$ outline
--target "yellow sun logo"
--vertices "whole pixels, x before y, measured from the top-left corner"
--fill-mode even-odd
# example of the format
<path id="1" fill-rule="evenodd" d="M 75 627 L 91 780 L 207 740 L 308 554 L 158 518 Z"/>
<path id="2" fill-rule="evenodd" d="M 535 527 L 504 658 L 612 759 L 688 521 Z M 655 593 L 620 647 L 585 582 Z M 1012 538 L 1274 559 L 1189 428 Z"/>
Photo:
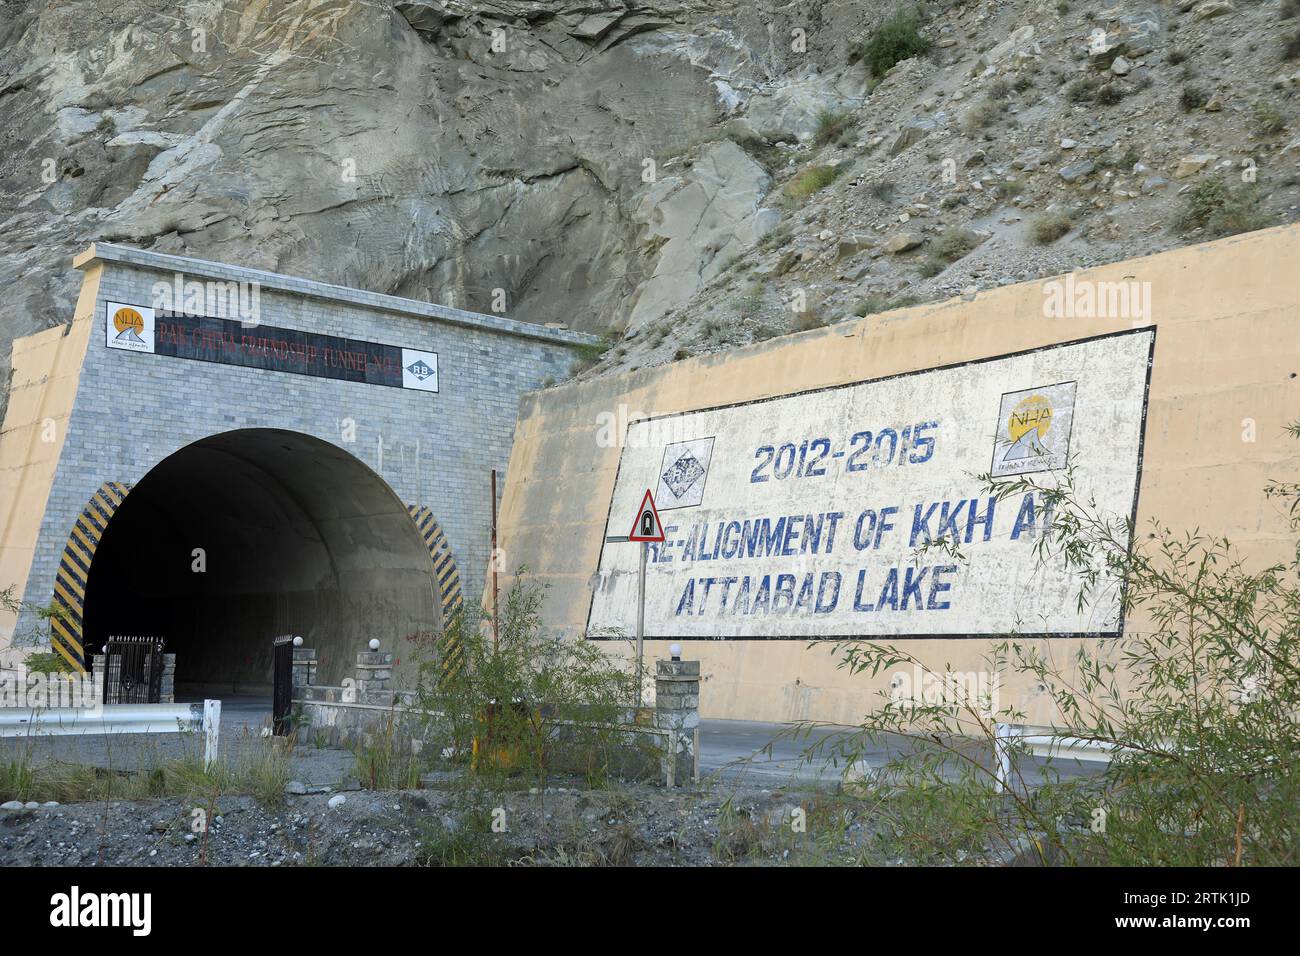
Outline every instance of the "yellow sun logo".
<path id="1" fill-rule="evenodd" d="M 131 330 L 137 335 L 143 332 L 145 323 L 141 314 L 133 308 L 127 307 L 121 307 L 113 314 L 113 324 L 119 335 Z"/>
<path id="2" fill-rule="evenodd" d="M 1037 430 L 1037 440 L 1042 441 L 1050 428 L 1053 416 L 1052 403 L 1043 395 L 1031 395 L 1018 403 L 1012 410 L 1008 418 L 1007 425 L 1008 436 L 1013 443 L 1017 442 L 1031 430 Z"/>

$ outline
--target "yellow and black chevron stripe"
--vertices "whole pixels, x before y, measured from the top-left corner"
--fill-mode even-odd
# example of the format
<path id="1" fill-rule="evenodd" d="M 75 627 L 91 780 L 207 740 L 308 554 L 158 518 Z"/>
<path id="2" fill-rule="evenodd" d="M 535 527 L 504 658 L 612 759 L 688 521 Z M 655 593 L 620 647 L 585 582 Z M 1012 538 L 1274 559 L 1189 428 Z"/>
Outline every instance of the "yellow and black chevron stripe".
<path id="1" fill-rule="evenodd" d="M 107 481 L 102 484 L 87 504 L 73 526 L 56 573 L 52 606 L 56 612 L 50 617 L 53 648 L 78 671 L 86 671 L 83 632 L 83 610 L 86 584 L 93 557 L 109 521 L 131 488 L 131 484 Z"/>
<path id="2" fill-rule="evenodd" d="M 441 605 L 445 644 L 442 650 L 442 665 L 444 677 L 458 673 L 464 663 L 464 647 L 457 630 L 451 623 L 461 614 L 464 605 L 459 574 L 448 541 L 429 508 L 410 504 L 408 510 L 427 546 L 433 565 L 434 578 Z"/>

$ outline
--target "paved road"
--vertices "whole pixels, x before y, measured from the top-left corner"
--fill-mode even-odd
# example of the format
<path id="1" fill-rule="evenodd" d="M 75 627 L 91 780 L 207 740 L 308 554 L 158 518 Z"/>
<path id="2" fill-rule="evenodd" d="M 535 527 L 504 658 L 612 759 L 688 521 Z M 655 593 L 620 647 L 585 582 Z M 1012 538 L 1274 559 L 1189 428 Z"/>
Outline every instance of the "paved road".
<path id="1" fill-rule="evenodd" d="M 707 719 L 701 721 L 701 776 L 715 777 L 733 785 L 768 787 L 838 783 L 843 777 L 848 761 L 842 749 L 855 728 L 827 726 L 796 733 L 790 725 L 746 721 Z M 49 737 L 36 748 L 55 760 L 84 761 L 103 765 L 145 763 L 144 753 L 152 760 L 176 755 L 183 743 L 176 734 L 144 738 Z M 221 750 L 228 757 L 240 751 L 270 726 L 271 703 L 269 699 L 233 696 L 222 699 Z M 322 752 L 301 741 L 296 756 L 304 765 L 298 772 L 314 783 L 332 783 L 331 774 L 347 775 L 353 771 L 351 757 L 346 751 Z M 862 746 L 862 763 L 854 766 L 852 775 L 883 766 L 892 755 L 903 751 L 908 742 L 898 738 Z M 1063 777 L 1096 772 L 1102 764 L 1056 761 L 1055 767 Z M 1033 760 L 1026 770 L 1027 780 L 1037 782 L 1042 760 Z M 0 758 L 19 741 L 0 741 Z M 981 753 L 982 761 L 992 756 Z"/>
<path id="2" fill-rule="evenodd" d="M 707 719 L 701 721 L 701 777 L 716 774 L 726 782 L 770 786 L 839 782 L 849 764 L 845 751 L 862 758 L 861 763 L 853 767 L 852 775 L 884 766 L 893 755 L 906 752 L 908 742 L 896 736 L 881 742 L 850 740 L 855 728 L 828 726 L 794 734 L 790 725 L 744 721 Z M 1096 762 L 1083 762 L 1058 758 L 1053 763 L 1054 770 L 1063 778 L 1097 773 L 1104 765 Z M 1029 784 L 1040 782 L 1044 759 L 1032 758 L 1022 771 Z M 976 748 L 980 758 L 986 764 L 991 758 L 986 748 Z"/>

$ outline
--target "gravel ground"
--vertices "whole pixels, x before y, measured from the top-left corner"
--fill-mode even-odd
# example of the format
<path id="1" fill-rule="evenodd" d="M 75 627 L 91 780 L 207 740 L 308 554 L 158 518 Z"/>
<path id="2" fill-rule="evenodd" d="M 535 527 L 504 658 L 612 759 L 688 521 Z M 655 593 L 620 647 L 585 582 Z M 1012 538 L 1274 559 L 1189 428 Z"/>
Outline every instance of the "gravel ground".
<path id="1" fill-rule="evenodd" d="M 691 792 L 632 785 L 596 790 L 567 787 L 492 793 L 458 788 L 324 793 L 287 797 L 282 807 L 267 808 L 249 796 L 223 796 L 207 808 L 179 798 L 0 809 L 0 866 L 252 866 L 337 865 L 344 866 L 473 865 L 659 865 L 774 864 L 790 861 L 857 862 L 855 847 L 871 834 L 867 826 L 855 823 L 831 844 L 812 833 L 795 835 L 788 823 L 791 808 L 810 804 L 810 796 L 769 790 Z M 207 833 L 193 833 L 196 810 L 211 815 Z"/>

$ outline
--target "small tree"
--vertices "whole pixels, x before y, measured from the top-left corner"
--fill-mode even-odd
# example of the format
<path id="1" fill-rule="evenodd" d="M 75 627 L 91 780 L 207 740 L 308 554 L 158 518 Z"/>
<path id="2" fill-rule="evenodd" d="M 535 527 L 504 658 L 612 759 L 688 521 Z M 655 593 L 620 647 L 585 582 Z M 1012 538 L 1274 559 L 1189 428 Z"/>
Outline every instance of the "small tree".
<path id="1" fill-rule="evenodd" d="M 860 43 L 851 50 L 849 58 L 851 64 L 863 59 L 872 76 L 878 79 L 883 76 L 898 62 L 928 52 L 932 43 L 919 32 L 920 16 L 918 11 L 913 9 L 898 9 L 893 12 L 870 38 Z"/>
<path id="2" fill-rule="evenodd" d="M 1005 794 L 998 785 L 995 756 L 1007 743 L 996 738 L 995 724 L 1023 722 L 1024 714 L 971 698 L 902 702 L 888 699 L 851 733 L 805 748 L 804 760 L 832 757 L 859 765 L 870 747 L 889 742 L 894 755 L 872 779 L 897 849 L 913 860 L 978 860 L 1001 848 L 1047 860 L 1128 865 L 1295 865 L 1300 853 L 1300 483 L 1276 481 L 1265 487 L 1266 498 L 1282 507 L 1295 549 L 1285 561 L 1252 570 L 1227 539 L 1174 530 L 1154 521 L 1139 538 L 1129 518 L 1102 514 L 1091 499 L 1082 500 L 1068 471 L 1058 483 L 981 477 L 990 494 L 1006 499 L 1032 492 L 1049 502 L 1054 518 L 1034 546 L 1039 562 L 1060 564 L 1077 576 L 1080 607 L 1110 588 L 1120 588 L 1120 610 L 1143 629 L 1081 648 L 1068 662 L 1055 661 L 1039 644 L 1012 639 L 995 645 L 985 662 L 992 673 L 1021 674 L 1036 681 L 1050 698 L 1061 733 L 1113 749 L 1104 773 L 1062 778 L 1059 758 L 1047 757 L 1036 781 L 1028 779 L 1023 753 L 1011 746 L 1012 778 Z M 912 655 L 893 646 L 848 641 L 837 646 L 843 668 L 877 675 L 901 663 L 922 666 Z M 805 736 L 811 726 L 804 723 L 791 731 Z M 1300 439 L 1300 422 L 1287 430 Z"/>
<path id="3" fill-rule="evenodd" d="M 541 616 L 544 588 L 527 580 L 524 569 L 519 571 L 499 613 L 499 640 L 495 642 L 481 612 L 462 612 L 448 622 L 439 643 L 445 648 L 460 644 L 459 666 L 447 667 L 439 656 L 426 660 L 420 667 L 417 695 L 421 709 L 428 713 L 426 738 L 436 743 L 436 758 L 462 764 L 469 761 L 476 772 L 491 777 L 520 772 L 532 774 L 543 789 L 552 770 L 578 771 L 595 781 L 620 768 L 633 741 L 615 728 L 626 724 L 636 699 L 635 676 L 622 658 L 608 654 L 601 645 L 585 640 L 562 640 L 546 632 Z"/>

